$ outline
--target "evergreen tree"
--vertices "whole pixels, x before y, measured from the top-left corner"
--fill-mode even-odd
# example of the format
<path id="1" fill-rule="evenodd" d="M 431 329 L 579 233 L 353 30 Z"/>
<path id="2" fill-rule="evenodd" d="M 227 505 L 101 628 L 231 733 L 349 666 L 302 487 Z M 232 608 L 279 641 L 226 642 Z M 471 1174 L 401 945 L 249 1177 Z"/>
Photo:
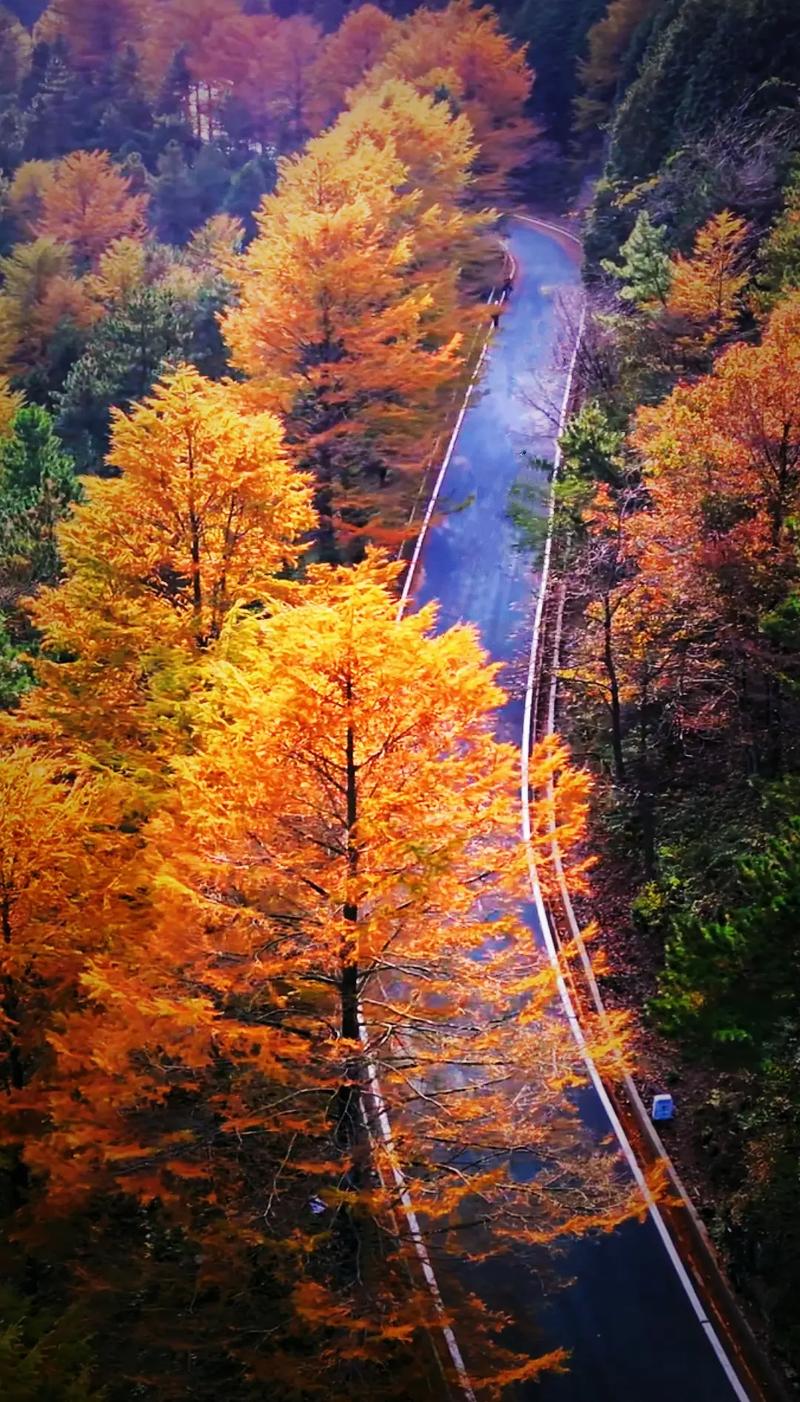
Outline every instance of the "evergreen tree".
<path id="1" fill-rule="evenodd" d="M 104 458 L 108 448 L 112 407 L 126 408 L 149 392 L 167 362 L 189 357 L 192 338 L 192 327 L 189 315 L 167 291 L 145 287 L 134 292 L 126 302 L 101 322 L 91 337 L 85 352 L 73 367 L 59 398 L 58 430 L 83 472 L 102 472 Z"/>
<path id="2" fill-rule="evenodd" d="M 642 211 L 637 218 L 633 231 L 620 250 L 620 263 L 603 259 L 602 269 L 621 283 L 620 296 L 642 307 L 655 303 L 666 305 L 670 287 L 671 269 L 668 253 L 667 231 L 665 226 L 653 225 L 646 211 Z"/>
<path id="3" fill-rule="evenodd" d="M 273 193 L 277 180 L 277 166 L 275 160 L 268 156 L 255 156 L 238 169 L 233 176 L 223 206 L 224 211 L 242 221 L 248 243 L 257 235 L 257 225 L 255 215 L 264 196 Z"/>
<path id="4" fill-rule="evenodd" d="M 79 493 L 72 460 L 64 451 L 55 433 L 52 417 L 38 405 L 20 409 L 15 417 L 12 435 L 0 444 L 0 552 L 4 592 L 24 589 L 34 583 L 53 582 L 59 566 L 55 528 Z"/>
<path id="5" fill-rule="evenodd" d="M 192 230 L 201 222 L 196 205 L 196 188 L 181 145 L 177 140 L 171 139 L 157 160 L 157 175 L 152 184 L 151 218 L 158 238 L 163 242 L 181 245 L 187 242 Z"/>

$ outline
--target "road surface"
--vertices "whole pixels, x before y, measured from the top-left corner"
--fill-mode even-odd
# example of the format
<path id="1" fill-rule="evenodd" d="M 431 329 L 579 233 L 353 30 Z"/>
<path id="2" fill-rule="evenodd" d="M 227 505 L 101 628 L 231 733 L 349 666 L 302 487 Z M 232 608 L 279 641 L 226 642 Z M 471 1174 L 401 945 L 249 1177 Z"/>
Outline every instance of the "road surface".
<path id="1" fill-rule="evenodd" d="M 462 620 L 477 624 L 487 653 L 508 668 L 502 679 L 513 694 L 499 721 L 500 738 L 520 743 L 523 717 L 522 678 L 527 662 L 538 581 L 529 556 L 522 552 L 508 510 L 510 489 L 522 474 L 530 481 L 521 453 L 552 458 L 556 430 L 537 405 L 557 406 L 563 395 L 567 369 L 559 368 L 560 302 L 579 286 L 578 265 L 557 238 L 514 219 L 508 240 L 518 266 L 515 288 L 490 346 L 479 390 L 470 401 L 442 489 L 441 503 L 463 509 L 444 513 L 426 534 L 413 583 L 413 607 L 435 598 L 440 603 L 440 630 Z M 649 1217 L 643 1224 L 630 1223 L 598 1241 L 576 1243 L 556 1265 L 562 1289 L 541 1291 L 526 1269 L 509 1261 L 477 1268 L 469 1281 L 490 1306 L 504 1310 L 516 1320 L 513 1342 L 532 1354 L 563 1345 L 571 1351 L 569 1374 L 548 1376 L 519 1395 L 542 1402 L 732 1402 L 735 1393 L 707 1338 Z M 581 1096 L 581 1113 L 599 1136 L 611 1133 L 604 1108 L 591 1088 Z M 543 943 L 534 908 L 528 913 L 534 939 Z"/>

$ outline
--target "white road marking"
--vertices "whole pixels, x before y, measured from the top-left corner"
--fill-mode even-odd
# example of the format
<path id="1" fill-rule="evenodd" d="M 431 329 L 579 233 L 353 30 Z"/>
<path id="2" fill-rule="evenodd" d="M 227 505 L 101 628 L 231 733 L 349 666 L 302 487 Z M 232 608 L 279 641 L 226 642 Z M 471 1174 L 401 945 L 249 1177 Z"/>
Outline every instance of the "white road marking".
<path id="1" fill-rule="evenodd" d="M 555 504 L 555 488 L 561 457 L 558 442 L 566 422 L 579 349 L 585 325 L 585 307 L 579 325 L 562 404 L 556 446 L 548 518 L 548 529 L 531 643 L 521 746 L 521 782 L 522 834 L 528 848 L 528 864 L 533 897 L 549 959 L 556 975 L 559 994 L 570 1029 L 583 1058 L 590 1078 L 607 1116 L 634 1179 L 644 1198 L 648 1211 L 679 1281 L 738 1402 L 749 1402 L 748 1396 L 696 1291 L 644 1176 L 631 1144 L 613 1106 L 592 1058 L 565 982 L 544 903 L 532 850 L 529 798 L 529 759 L 538 650 L 552 551 L 552 538 Z M 517 216 L 529 223 L 552 229 L 557 226 L 525 216 Z"/>

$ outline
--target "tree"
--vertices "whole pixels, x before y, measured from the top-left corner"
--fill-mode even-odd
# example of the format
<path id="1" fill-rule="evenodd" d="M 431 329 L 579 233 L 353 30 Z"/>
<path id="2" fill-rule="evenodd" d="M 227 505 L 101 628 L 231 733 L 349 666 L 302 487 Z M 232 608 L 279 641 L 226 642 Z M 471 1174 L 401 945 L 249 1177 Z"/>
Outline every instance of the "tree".
<path id="1" fill-rule="evenodd" d="M 239 293 L 237 305 L 223 319 L 234 366 L 251 376 L 250 396 L 274 411 L 286 413 L 290 437 L 299 444 L 301 463 L 316 473 L 325 554 L 331 558 L 335 525 L 361 530 L 376 512 L 365 486 L 382 491 L 382 519 L 398 526 L 408 512 L 402 474 L 417 474 L 425 461 L 425 432 L 430 432 L 439 394 L 459 370 L 451 345 L 430 344 L 429 328 L 436 305 L 428 287 L 409 278 L 415 259 L 404 168 L 390 147 L 382 150 L 366 137 L 351 145 L 344 130 L 338 130 L 311 143 L 303 156 L 284 163 L 279 193 L 265 200 L 258 217 L 260 233 L 233 274 Z"/>
<path id="2" fill-rule="evenodd" d="M 186 242 L 193 228 L 200 222 L 196 202 L 196 191 L 189 166 L 180 142 L 173 139 L 165 147 L 157 160 L 157 174 L 152 186 L 152 218 L 157 237 L 164 242 L 181 245 Z"/>
<path id="3" fill-rule="evenodd" d="M 96 325 L 84 352 L 70 370 L 58 399 L 58 429 L 83 471 L 104 473 L 104 462 L 109 446 L 112 408 L 126 409 L 149 392 L 169 362 L 176 364 L 190 356 L 194 330 L 187 310 L 169 290 L 144 286 L 125 297 Z"/>
<path id="4" fill-rule="evenodd" d="M 800 989 L 796 985 L 800 840 L 800 821 L 795 817 L 783 823 L 762 849 L 740 859 L 737 865 L 734 901 L 728 909 L 716 911 L 711 919 L 690 915 L 677 922 L 672 932 L 655 1007 L 665 1025 L 706 1046 L 734 1045 L 746 1060 L 758 1059 L 774 1036 L 779 1036 L 786 1018 L 796 1020 Z"/>
<path id="5" fill-rule="evenodd" d="M 14 380 L 37 384 L 44 380 L 48 389 L 57 386 L 62 358 L 67 361 L 82 339 L 82 334 L 96 314 L 83 289 L 73 275 L 69 249 L 48 238 L 40 238 L 29 244 L 17 245 L 8 256 L 0 260 L 0 273 L 3 283 L 0 299 L 0 362 Z M 67 330 L 66 345 L 62 349 L 61 338 Z"/>
<path id="6" fill-rule="evenodd" d="M 3 992 L 0 1014 L 3 1076 L 7 1089 L 22 1090 L 28 1072 L 38 1065 L 45 1045 L 43 1019 L 48 1019 L 70 992 L 73 998 L 87 948 L 99 948 L 104 941 L 96 902 L 111 883 L 119 861 L 110 861 L 115 848 L 120 852 L 120 837 L 111 830 L 119 811 L 117 790 L 102 780 L 71 776 L 67 765 L 31 747 L 21 746 L 6 753 L 0 766 L 0 974 Z"/>
<path id="7" fill-rule="evenodd" d="M 666 307 L 671 281 L 671 266 L 667 251 L 667 231 L 665 226 L 653 225 L 647 212 L 642 210 L 638 215 L 632 232 L 620 249 L 621 263 L 602 260 L 602 269 L 622 284 L 620 294 L 622 298 L 646 309 L 659 304 Z"/>
<path id="8" fill-rule="evenodd" d="M 496 14 L 487 7 L 476 9 L 466 0 L 453 0 L 444 10 L 432 11 L 422 7 L 415 11 L 382 64 L 373 72 L 378 83 L 388 74 L 411 81 L 427 94 L 446 92 L 458 110 L 463 111 L 470 121 L 479 152 L 475 168 L 475 190 L 483 198 L 503 195 L 509 173 L 529 156 L 534 129 L 524 114 L 534 78 L 523 53 L 502 31 Z"/>
<path id="9" fill-rule="evenodd" d="M 782 213 L 760 248 L 758 257 L 759 269 L 757 281 L 759 303 L 769 310 L 783 294 L 800 289 L 800 168 L 795 168 L 791 174 L 786 188 Z"/>
<path id="10" fill-rule="evenodd" d="M 466 116 L 453 114 L 450 104 L 418 92 L 411 83 L 392 78 L 354 97 L 348 110 L 341 115 L 334 129 L 314 149 L 335 149 L 343 143 L 348 150 L 364 138 L 389 157 L 396 156 L 406 169 L 399 193 L 409 196 L 405 218 L 414 240 L 413 266 L 409 270 L 409 281 L 424 285 L 433 298 L 428 314 L 430 332 L 440 343 L 459 333 L 465 336 L 476 316 L 465 295 L 485 288 L 487 267 L 498 258 L 496 240 L 487 237 L 495 222 L 491 212 L 467 209 L 477 151 Z"/>
<path id="11" fill-rule="evenodd" d="M 586 132 L 603 126 L 610 118 L 626 55 L 637 30 L 659 4 L 659 0 L 611 0 L 605 14 L 589 29 L 586 42 L 588 52 L 585 58 L 578 58 L 577 69 L 582 94 L 576 98 L 573 104 L 575 129 L 579 132 Z"/>
<path id="12" fill-rule="evenodd" d="M 126 46 L 140 39 L 147 7 L 136 0 L 80 0 L 53 0 L 48 7 L 48 21 L 67 42 L 71 59 L 81 68 L 96 70 Z"/>
<path id="13" fill-rule="evenodd" d="M 709 342 L 718 339 L 731 329 L 737 318 L 741 294 L 748 280 L 748 272 L 742 270 L 744 247 L 749 231 L 746 222 L 726 209 L 710 220 L 697 234 L 692 257 L 687 259 L 680 256 L 673 260 L 667 309 L 671 315 L 688 320 Z"/>
<path id="14" fill-rule="evenodd" d="M 0 376 L 0 445 L 8 438 L 13 431 L 13 424 L 17 414 L 24 404 L 24 398 L 21 393 L 14 391 L 11 387 L 10 382 L 6 376 Z"/>
<path id="15" fill-rule="evenodd" d="M 550 972 L 532 965 L 529 934 L 516 912 L 525 879 L 518 837 L 517 755 L 492 737 L 489 718 L 502 696 L 469 628 L 431 637 L 432 608 L 395 623 L 397 568 L 373 559 L 347 572 L 315 567 L 300 599 L 267 618 L 230 621 L 199 706 L 196 754 L 176 761 L 175 801 L 152 823 L 155 923 L 92 957 L 85 981 L 90 1003 L 67 1017 L 55 1045 L 57 1064 L 33 1094 L 47 1115 L 45 1133 L 26 1150 L 29 1164 L 47 1178 L 50 1204 L 84 1202 L 88 1190 L 159 1202 L 202 1253 L 223 1295 L 254 1253 L 278 1285 L 270 1330 L 249 1344 L 228 1336 L 260 1376 L 287 1377 L 298 1394 L 374 1391 L 374 1367 L 393 1359 L 396 1339 L 408 1348 L 435 1319 L 426 1293 L 402 1280 L 414 1240 L 398 1204 L 393 1165 L 408 1172 L 408 1192 L 432 1241 L 472 1222 L 493 1254 L 599 1230 L 630 1210 L 606 1155 L 582 1152 L 571 1093 L 584 1078 L 568 1029 L 552 1016 Z M 537 756 L 536 783 L 561 773 L 554 806 L 541 797 L 534 810 L 535 849 L 544 858 L 553 811 L 566 849 L 586 817 L 586 781 L 567 768 L 562 747 Z M 477 1377 L 501 1366 L 494 1383 L 534 1377 L 563 1358 L 480 1357 L 494 1329 L 467 1302 Z M 375 1105 L 374 1064 L 393 1127 L 394 1150 L 367 1135 Z M 311 1195 L 323 1208 L 324 1230 L 313 1231 L 308 1206 Z M 537 1168 L 533 1175 L 514 1171 L 524 1148 Z M 68 1092 L 76 1063 L 81 1066 L 81 1098 Z M 53 1152 L 67 1134 L 70 1156 Z M 297 1331 L 315 1347 L 297 1349 Z"/>
<path id="16" fill-rule="evenodd" d="M 114 241 L 100 257 L 96 272 L 87 277 L 86 284 L 92 298 L 101 304 L 104 310 L 108 310 L 129 298 L 148 281 L 148 251 L 141 241 L 132 237 L 123 237 Z"/>
<path id="17" fill-rule="evenodd" d="M 640 413 L 633 441 L 642 457 L 651 509 L 636 522 L 636 554 L 645 578 L 651 581 L 664 608 L 669 600 L 707 643 L 702 684 L 683 682 L 683 707 L 705 717 L 708 726 L 733 728 L 738 714 L 743 747 L 740 761 L 767 774 L 780 772 L 786 732 L 781 674 L 786 664 L 777 641 L 775 654 L 761 623 L 794 589 L 798 565 L 792 530 L 800 491 L 800 405 L 795 368 L 800 350 L 798 297 L 792 296 L 771 314 L 760 345 L 734 344 L 718 357 L 712 373 L 691 386 L 678 386 L 663 404 Z"/>
<path id="18" fill-rule="evenodd" d="M 578 82 L 578 60 L 584 53 L 589 30 L 608 10 L 608 0 L 578 0 L 566 7 L 560 0 L 524 0 L 519 4 L 506 0 L 500 11 L 504 24 L 512 34 L 526 45 L 530 63 L 537 75 L 532 97 L 532 106 L 537 118 L 543 119 L 548 133 L 560 144 L 565 144 L 569 136 L 572 105 Z"/>
<path id="19" fill-rule="evenodd" d="M 33 160 L 22 163 L 14 173 L 8 192 L 9 207 L 17 231 L 26 237 L 33 236 L 34 228 L 41 217 L 44 193 L 52 181 L 55 163 L 51 161 Z"/>
<path id="20" fill-rule="evenodd" d="M 109 462 L 122 476 L 86 482 L 86 500 L 59 532 L 66 579 L 59 589 L 42 591 L 31 609 L 43 639 L 43 655 L 36 667 L 43 686 L 30 700 L 30 712 L 53 716 L 72 734 L 80 734 L 115 767 L 144 764 L 183 697 L 181 674 L 216 640 L 226 614 L 235 605 L 265 601 L 275 590 L 274 576 L 297 563 L 303 551 L 302 538 L 313 526 L 307 481 L 289 466 L 280 425 L 270 413 L 239 413 L 227 387 L 211 384 L 190 366 L 170 372 L 129 416 L 115 409 Z"/>
<path id="21" fill-rule="evenodd" d="M 337 31 L 326 39 L 315 64 L 313 76 L 314 98 L 314 128 L 318 131 L 330 124 L 345 109 L 348 90 L 357 88 L 373 67 L 384 59 L 399 35 L 399 22 L 373 4 L 366 3 L 347 12 Z"/>
<path id="22" fill-rule="evenodd" d="M 273 193 L 277 182 L 277 165 L 267 156 L 255 156 L 234 172 L 223 206 L 224 211 L 242 222 L 248 243 L 257 233 L 255 214 L 265 196 Z"/>
<path id="23" fill-rule="evenodd" d="M 94 265 L 115 240 L 142 232 L 147 201 L 145 196 L 132 193 L 129 180 L 112 164 L 108 153 L 77 151 L 63 159 L 53 170 L 51 183 L 47 184 L 42 195 L 42 212 L 35 229 L 39 236 L 53 239 L 72 248 L 79 259 Z"/>
<path id="24" fill-rule="evenodd" d="M 1 576 L 7 589 L 10 578 L 23 580 L 23 586 L 54 580 L 58 565 L 56 527 L 79 495 L 73 462 L 64 452 L 55 434 L 51 416 L 37 406 L 19 409 L 14 419 L 11 433 L 0 445 L 0 553 L 3 563 Z"/>

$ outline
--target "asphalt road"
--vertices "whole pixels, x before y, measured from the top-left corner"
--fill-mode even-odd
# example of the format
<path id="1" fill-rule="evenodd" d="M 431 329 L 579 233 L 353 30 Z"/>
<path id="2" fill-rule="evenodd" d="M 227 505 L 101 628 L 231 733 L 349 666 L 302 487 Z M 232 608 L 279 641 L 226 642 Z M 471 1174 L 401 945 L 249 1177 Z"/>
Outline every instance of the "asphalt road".
<path id="1" fill-rule="evenodd" d="M 541 405 L 556 407 L 562 398 L 566 375 L 558 345 L 564 332 L 559 307 L 579 286 L 579 268 L 556 238 L 515 220 L 510 228 L 510 246 L 519 267 L 514 291 L 490 347 L 481 383 L 468 408 L 444 484 L 441 501 L 447 509 L 428 532 L 414 580 L 413 604 L 439 600 L 441 630 L 461 620 L 477 624 L 487 653 L 507 666 L 502 677 L 512 696 L 498 723 L 502 738 L 519 743 L 522 727 L 523 691 L 538 580 L 530 555 L 519 548 L 519 536 L 508 515 L 509 497 L 514 482 L 532 475 L 523 465 L 522 451 L 552 459 L 555 429 Z M 513 1341 L 533 1354 L 562 1345 L 572 1352 L 567 1375 L 549 1375 L 519 1395 L 541 1402 L 731 1402 L 734 1394 L 681 1285 L 651 1220 L 628 1224 L 598 1241 L 577 1243 L 555 1262 L 560 1288 L 541 1288 L 525 1266 L 509 1261 L 476 1269 L 470 1283 L 491 1306 L 504 1309 L 517 1321 Z M 610 1127 L 597 1094 L 589 1089 L 581 1098 L 582 1115 L 599 1136 L 609 1135 Z M 528 913 L 533 937 L 542 942 L 534 909 Z M 546 493 L 546 474 L 541 472 L 542 504 Z"/>

